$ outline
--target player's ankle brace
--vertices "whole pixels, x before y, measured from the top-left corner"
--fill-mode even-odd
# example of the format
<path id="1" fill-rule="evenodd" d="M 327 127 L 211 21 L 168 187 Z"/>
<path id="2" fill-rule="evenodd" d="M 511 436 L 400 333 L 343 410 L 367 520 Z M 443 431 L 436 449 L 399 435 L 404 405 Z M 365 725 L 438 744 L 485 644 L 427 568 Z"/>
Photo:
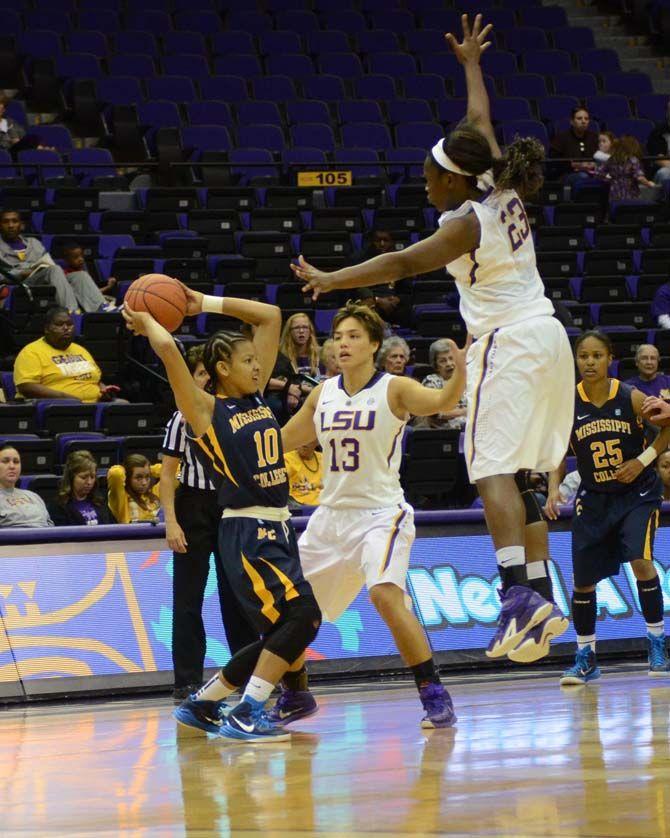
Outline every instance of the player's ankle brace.
<path id="1" fill-rule="evenodd" d="M 291 664 L 296 661 L 303 652 L 314 640 L 321 624 L 321 613 L 315 598 L 311 596 L 301 596 L 297 601 L 293 600 L 287 604 L 285 613 L 281 621 L 266 638 L 264 648 Z"/>
<path id="2" fill-rule="evenodd" d="M 284 688 L 295 692 L 307 691 L 309 689 L 308 674 L 304 665 L 300 670 L 294 672 L 290 671 L 286 672 L 282 679 L 282 684 Z"/>
<path id="3" fill-rule="evenodd" d="M 552 582 L 549 573 L 549 561 L 543 560 L 526 564 L 526 570 L 529 584 L 532 589 L 538 593 L 545 599 L 554 602 Z"/>
<path id="4" fill-rule="evenodd" d="M 434 660 L 431 657 L 430 659 L 414 666 L 410 667 L 414 676 L 418 690 L 430 683 L 435 683 L 439 684 L 440 680 L 435 668 Z"/>
<path id="5" fill-rule="evenodd" d="M 595 631 L 597 615 L 597 600 L 595 591 L 585 593 L 577 592 L 573 592 L 572 599 L 572 612 L 573 622 L 576 634 L 580 636 L 591 636 L 595 635 Z"/>

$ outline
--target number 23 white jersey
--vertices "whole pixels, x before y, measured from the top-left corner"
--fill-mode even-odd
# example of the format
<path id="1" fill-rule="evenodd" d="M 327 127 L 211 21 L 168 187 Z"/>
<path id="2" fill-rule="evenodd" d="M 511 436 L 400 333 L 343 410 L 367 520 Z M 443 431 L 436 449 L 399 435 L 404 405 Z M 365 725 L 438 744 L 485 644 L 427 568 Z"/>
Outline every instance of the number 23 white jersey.
<path id="1" fill-rule="evenodd" d="M 474 211 L 479 221 L 481 230 L 480 243 L 476 249 L 447 264 L 446 269 L 455 278 L 460 296 L 460 311 L 470 333 L 477 338 L 497 328 L 511 325 L 538 316 L 551 316 L 554 312 L 553 304 L 544 296 L 544 287 L 537 268 L 535 250 L 530 226 L 523 204 L 515 190 L 498 191 L 491 189 L 480 202 L 469 200 L 456 210 L 444 212 L 439 219 L 439 226 Z"/>
<path id="2" fill-rule="evenodd" d="M 328 507 L 370 509 L 394 506 L 405 501 L 399 478 L 403 432 L 406 422 L 396 417 L 389 406 L 387 392 L 393 376 L 386 373 L 376 373 L 367 385 L 352 397 L 345 391 L 341 374 L 323 382 L 314 417 L 317 436 L 323 451 L 323 487 L 320 497 L 320 505 Z"/>

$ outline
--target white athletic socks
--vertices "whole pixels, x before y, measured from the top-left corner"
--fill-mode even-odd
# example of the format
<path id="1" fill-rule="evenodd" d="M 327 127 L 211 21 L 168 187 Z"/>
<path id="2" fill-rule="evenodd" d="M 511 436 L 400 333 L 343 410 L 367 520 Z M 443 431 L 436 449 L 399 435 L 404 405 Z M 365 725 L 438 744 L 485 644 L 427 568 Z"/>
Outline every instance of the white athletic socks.
<path id="1" fill-rule="evenodd" d="M 195 700 L 216 701 L 220 701 L 224 699 L 235 691 L 224 684 L 217 673 L 204 685 L 194 694 Z"/>
<path id="2" fill-rule="evenodd" d="M 592 635 L 577 635 L 577 641 L 578 649 L 580 650 L 586 647 L 590 647 L 595 654 L 596 648 L 596 635 L 594 634 Z"/>
<path id="3" fill-rule="evenodd" d="M 542 560 L 526 564 L 526 569 L 528 580 L 532 580 L 544 578 L 549 578 L 548 563 L 546 560 Z"/>
<path id="4" fill-rule="evenodd" d="M 659 623 L 652 623 L 654 624 L 647 623 L 647 629 L 648 633 L 654 636 L 664 636 L 665 633 L 664 628 L 664 622 L 662 621 Z"/>
<path id="5" fill-rule="evenodd" d="M 506 568 L 516 566 L 520 566 L 525 564 L 525 550 L 524 546 L 507 546 L 496 551 L 496 559 L 499 567 Z"/>
<path id="6" fill-rule="evenodd" d="M 242 701 L 249 699 L 260 704 L 264 704 L 269 698 L 274 688 L 274 684 L 252 675 L 245 689 Z"/>

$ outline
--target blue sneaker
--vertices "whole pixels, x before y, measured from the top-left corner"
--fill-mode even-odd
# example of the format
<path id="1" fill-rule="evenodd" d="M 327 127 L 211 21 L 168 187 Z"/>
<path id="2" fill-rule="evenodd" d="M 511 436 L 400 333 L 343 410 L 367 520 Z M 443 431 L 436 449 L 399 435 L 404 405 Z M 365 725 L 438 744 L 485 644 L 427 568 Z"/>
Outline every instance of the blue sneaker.
<path id="1" fill-rule="evenodd" d="M 498 591 L 502 606 L 495 635 L 490 642 L 485 654 L 491 658 L 502 657 L 518 646 L 531 629 L 547 618 L 555 606 L 529 587 L 515 584 L 505 591 L 501 589 Z"/>
<path id="2" fill-rule="evenodd" d="M 421 727 L 427 729 L 452 727 L 457 720 L 450 695 L 442 684 L 430 683 L 420 689 L 420 698 L 426 713 L 421 722 Z"/>
<path id="3" fill-rule="evenodd" d="M 649 633 L 647 635 L 649 667 L 648 674 L 652 677 L 662 677 L 670 674 L 670 661 L 669 661 L 665 635 L 656 636 Z"/>
<path id="4" fill-rule="evenodd" d="M 515 662 L 530 663 L 538 660 L 544 657 L 549 653 L 551 640 L 565 633 L 569 626 L 569 621 L 553 603 L 553 606 L 549 616 L 532 628 L 518 646 L 508 652 L 509 659 Z"/>
<path id="5" fill-rule="evenodd" d="M 560 680 L 560 685 L 565 686 L 582 685 L 597 679 L 602 675 L 597 663 L 595 652 L 589 647 L 585 647 L 577 651 L 575 664 L 564 672 Z"/>
<path id="6" fill-rule="evenodd" d="M 276 742 L 290 739 L 291 734 L 272 722 L 262 707 L 255 707 L 248 701 L 242 701 L 229 712 L 224 723 L 217 732 L 220 737 L 251 742 Z"/>
<path id="7" fill-rule="evenodd" d="M 173 715 L 179 724 L 211 733 L 218 733 L 230 708 L 222 701 L 196 700 L 192 694 L 174 710 Z"/>
<path id="8" fill-rule="evenodd" d="M 282 727 L 295 721 L 315 714 L 318 710 L 318 705 L 312 693 L 308 690 L 298 691 L 283 689 L 274 706 L 266 713 L 270 722 L 277 726 Z"/>

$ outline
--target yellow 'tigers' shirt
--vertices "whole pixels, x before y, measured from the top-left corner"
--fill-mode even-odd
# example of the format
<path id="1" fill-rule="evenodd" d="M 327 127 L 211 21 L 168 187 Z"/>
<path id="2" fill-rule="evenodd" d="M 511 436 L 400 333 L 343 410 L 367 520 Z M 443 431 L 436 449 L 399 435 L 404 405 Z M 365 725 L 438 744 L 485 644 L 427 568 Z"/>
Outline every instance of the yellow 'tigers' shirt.
<path id="1" fill-rule="evenodd" d="M 303 505 L 318 506 L 322 487 L 322 453 L 316 450 L 306 462 L 301 458 L 296 450 L 285 454 L 285 463 L 287 470 L 289 482 L 289 493 L 292 499 Z"/>
<path id="2" fill-rule="evenodd" d="M 100 395 L 99 383 L 101 379 L 101 372 L 90 353 L 84 347 L 72 342 L 67 349 L 63 350 L 55 348 L 48 344 L 43 337 L 23 347 L 16 357 L 13 376 L 16 386 L 25 383 L 37 383 L 60 391 L 86 402 L 98 402 Z"/>

